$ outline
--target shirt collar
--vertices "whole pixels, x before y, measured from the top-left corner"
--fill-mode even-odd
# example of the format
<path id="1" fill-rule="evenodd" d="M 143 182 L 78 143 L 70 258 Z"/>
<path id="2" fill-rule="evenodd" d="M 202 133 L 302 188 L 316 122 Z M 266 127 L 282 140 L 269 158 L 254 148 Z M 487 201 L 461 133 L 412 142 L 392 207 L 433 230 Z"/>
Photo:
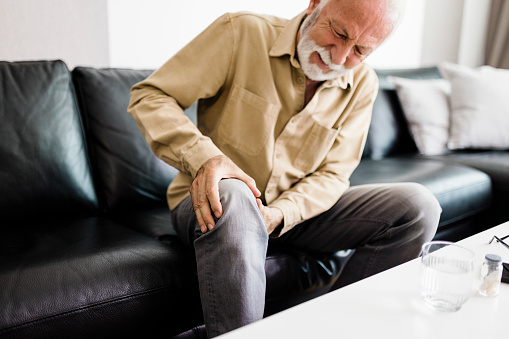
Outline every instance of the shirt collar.
<path id="1" fill-rule="evenodd" d="M 289 21 L 281 33 L 275 41 L 269 53 L 269 57 L 280 57 L 285 55 L 289 55 L 292 66 L 296 68 L 301 68 L 300 64 L 295 57 L 296 47 L 296 39 L 298 31 L 302 22 L 306 16 L 306 10 Z M 323 87 L 339 87 L 345 89 L 352 87 L 353 76 L 353 72 L 348 72 L 345 76 L 324 82 Z"/>
<path id="2" fill-rule="evenodd" d="M 269 57 L 280 57 L 285 55 L 289 55 L 291 63 L 295 67 L 300 68 L 300 64 L 298 62 L 295 58 L 296 44 L 296 39 L 299 28 L 306 15 L 306 12 L 303 12 L 298 15 L 289 21 L 275 41 L 269 53 Z"/>

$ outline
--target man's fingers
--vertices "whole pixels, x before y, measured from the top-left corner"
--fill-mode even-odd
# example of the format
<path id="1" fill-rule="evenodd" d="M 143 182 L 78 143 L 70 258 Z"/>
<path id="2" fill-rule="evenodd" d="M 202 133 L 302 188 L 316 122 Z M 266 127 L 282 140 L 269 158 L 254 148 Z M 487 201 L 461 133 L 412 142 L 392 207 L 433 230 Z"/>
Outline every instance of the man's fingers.
<path id="1" fill-rule="evenodd" d="M 190 191 L 193 204 L 198 224 L 202 232 L 206 234 L 207 230 L 212 230 L 215 225 L 214 219 L 212 217 L 209 203 L 207 195 L 205 191 L 203 183 L 201 180 L 197 180 L 191 187 Z"/>
<path id="2" fill-rule="evenodd" d="M 256 198 L 260 197 L 261 195 L 261 193 L 256 186 L 256 184 L 255 180 L 243 172 L 242 171 L 242 175 L 240 175 L 236 178 L 244 182 L 250 189 L 253 193 Z"/>
<path id="3" fill-rule="evenodd" d="M 263 204 L 261 200 L 262 199 L 257 198 L 256 201 L 257 205 L 261 212 L 263 212 Z"/>
<path id="4" fill-rule="evenodd" d="M 216 218 L 220 218 L 222 214 L 222 206 L 220 202 L 220 200 L 218 184 L 219 183 L 214 180 L 213 179 L 206 191 L 206 195 L 211 211 L 216 217 Z"/>
<path id="5" fill-rule="evenodd" d="M 202 232 L 206 233 L 207 230 L 211 230 L 215 227 L 215 222 L 211 214 L 211 211 L 207 201 L 204 203 L 198 204 L 198 207 L 195 206 L 195 212 L 198 224 L 199 225 Z"/>
<path id="6" fill-rule="evenodd" d="M 195 212 L 197 219 L 198 224 L 200 227 L 202 233 L 206 233 L 207 231 L 207 227 L 206 227 L 202 217 L 199 209 L 198 208 Z"/>
<path id="7" fill-rule="evenodd" d="M 200 209 L 200 205 L 193 196 L 193 194 L 191 194 L 192 200 L 197 222 L 203 234 L 207 232 L 207 230 L 206 224 L 202 216 L 201 210 Z"/>
<path id="8" fill-rule="evenodd" d="M 219 219 L 223 213 L 219 192 L 219 181 L 223 179 L 234 178 L 243 181 L 250 189 L 253 193 L 255 197 L 261 196 L 261 192 L 257 189 L 255 181 L 238 167 L 226 156 L 216 156 L 205 162 L 198 171 L 196 176 L 191 186 L 190 191 L 198 223 L 201 229 L 206 231 L 205 227 L 209 230 L 213 229 L 215 225 L 214 216 Z"/>
<path id="9" fill-rule="evenodd" d="M 211 211 L 209 206 L 208 203 L 203 203 L 200 209 L 200 214 L 201 212 L 202 216 L 207 228 L 209 231 L 213 229 L 215 225 L 215 222 L 211 214 Z"/>

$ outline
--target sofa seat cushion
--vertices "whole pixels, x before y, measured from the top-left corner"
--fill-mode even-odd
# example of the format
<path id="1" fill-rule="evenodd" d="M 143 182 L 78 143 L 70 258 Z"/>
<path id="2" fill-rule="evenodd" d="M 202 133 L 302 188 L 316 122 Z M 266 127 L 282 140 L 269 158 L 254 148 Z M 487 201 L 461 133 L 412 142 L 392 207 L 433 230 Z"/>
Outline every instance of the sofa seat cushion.
<path id="1" fill-rule="evenodd" d="M 443 156 L 435 156 L 431 158 L 446 162 L 450 164 L 459 164 L 468 166 L 479 170 L 487 174 L 491 178 L 494 202 L 494 205 L 492 213 L 496 212 L 500 222 L 509 220 L 509 209 L 506 207 L 509 200 L 509 151 L 483 151 L 467 150 L 465 151 L 456 151 Z"/>
<path id="2" fill-rule="evenodd" d="M 443 161 L 452 164 L 460 164 L 475 168 L 489 175 L 493 184 L 494 191 L 504 192 L 509 195 L 509 151 L 481 151 L 469 150 L 467 151 L 460 151 L 452 152 L 446 155 L 430 157 L 432 159 Z"/>
<path id="3" fill-rule="evenodd" d="M 478 213 L 490 207 L 492 190 L 490 176 L 476 169 L 458 164 L 453 164 L 438 160 L 426 159 L 416 156 L 414 157 L 388 158 L 380 160 L 363 160 L 351 177 L 351 185 L 379 183 L 414 182 L 419 183 L 425 186 L 435 195 L 443 210 L 440 220 L 439 226 L 444 226 Z"/>
<path id="4" fill-rule="evenodd" d="M 171 220 L 171 213 L 166 203 L 162 204 L 154 204 L 153 206 L 142 209 L 127 210 L 122 213 L 117 213 L 108 217 L 111 218 L 126 227 L 154 238 L 161 240 L 171 237 L 176 239 L 176 233 Z"/>
<path id="5" fill-rule="evenodd" d="M 332 254 L 307 252 L 270 243 L 265 264 L 267 283 L 265 315 L 269 315 L 328 292 L 341 273 L 344 267 L 354 251 L 340 251 Z M 132 229 L 158 239 L 163 242 L 179 242 L 177 235 L 171 222 L 170 210 L 162 207 L 127 213 L 121 216 L 115 216 L 116 221 Z M 190 256 L 192 250 L 188 249 Z"/>
<path id="6" fill-rule="evenodd" d="M 58 336 L 64 338 L 121 337 L 152 337 L 169 326 L 176 334 L 200 323 L 201 313 L 193 260 L 177 241 L 165 244 L 101 218 L 87 218 L 65 223 L 40 225 L 36 224 L 22 232 L 4 232 L 0 238 L 0 325 L 0 338 L 37 338 Z"/>

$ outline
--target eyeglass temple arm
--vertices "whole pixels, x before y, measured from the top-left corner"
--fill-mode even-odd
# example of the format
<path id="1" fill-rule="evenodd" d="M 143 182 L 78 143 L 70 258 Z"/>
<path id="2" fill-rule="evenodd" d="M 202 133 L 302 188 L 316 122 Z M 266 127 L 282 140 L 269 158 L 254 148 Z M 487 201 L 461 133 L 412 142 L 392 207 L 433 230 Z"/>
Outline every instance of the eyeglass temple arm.
<path id="1" fill-rule="evenodd" d="M 493 237 L 489 243 L 490 245 L 494 239 L 495 241 L 495 239 L 506 247 L 509 248 L 509 245 L 504 242 L 503 239 L 505 239 L 509 237 L 509 235 L 502 238 L 499 238 L 496 236 Z"/>

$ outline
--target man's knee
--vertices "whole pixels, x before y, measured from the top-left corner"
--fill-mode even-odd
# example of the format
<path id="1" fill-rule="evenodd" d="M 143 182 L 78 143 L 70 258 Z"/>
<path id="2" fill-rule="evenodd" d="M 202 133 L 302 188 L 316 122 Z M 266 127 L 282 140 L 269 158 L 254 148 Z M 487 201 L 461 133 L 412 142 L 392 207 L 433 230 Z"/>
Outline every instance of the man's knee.
<path id="1" fill-rule="evenodd" d="M 234 197 L 236 199 L 245 199 L 248 201 L 252 200 L 256 203 L 254 195 L 247 185 L 243 181 L 236 179 L 224 179 L 219 182 L 219 193 L 221 199 L 230 199 Z"/>
<path id="2" fill-rule="evenodd" d="M 254 212 L 259 214 L 259 210 L 256 202 L 256 198 L 253 193 L 243 181 L 236 179 L 224 179 L 219 182 L 219 192 L 221 204 L 223 208 L 223 213 L 233 212 L 238 213 L 236 212 L 244 213 L 244 215 Z"/>
<path id="3" fill-rule="evenodd" d="M 424 211 L 427 216 L 437 221 L 437 223 L 442 211 L 441 207 L 438 201 L 431 191 L 424 186 L 420 184 L 414 183 L 409 183 L 405 185 L 405 190 L 407 190 L 408 198 L 415 207 L 419 210 Z"/>
<path id="4" fill-rule="evenodd" d="M 402 200 L 406 205 L 408 210 L 407 213 L 408 217 L 417 221 L 417 226 L 420 227 L 424 238 L 431 239 L 436 232 L 442 210 L 437 198 L 427 188 L 420 184 L 414 183 L 403 183 L 399 188 L 402 192 Z"/>
<path id="5" fill-rule="evenodd" d="M 245 183 L 236 179 L 222 179 L 219 184 L 219 188 L 220 200 L 223 207 L 223 215 L 219 220 L 219 221 L 223 220 L 230 227 L 239 227 L 241 232 L 247 232 L 249 228 L 255 229 L 260 229 L 266 232 L 264 219 L 256 203 L 256 198 L 253 193 Z"/>

